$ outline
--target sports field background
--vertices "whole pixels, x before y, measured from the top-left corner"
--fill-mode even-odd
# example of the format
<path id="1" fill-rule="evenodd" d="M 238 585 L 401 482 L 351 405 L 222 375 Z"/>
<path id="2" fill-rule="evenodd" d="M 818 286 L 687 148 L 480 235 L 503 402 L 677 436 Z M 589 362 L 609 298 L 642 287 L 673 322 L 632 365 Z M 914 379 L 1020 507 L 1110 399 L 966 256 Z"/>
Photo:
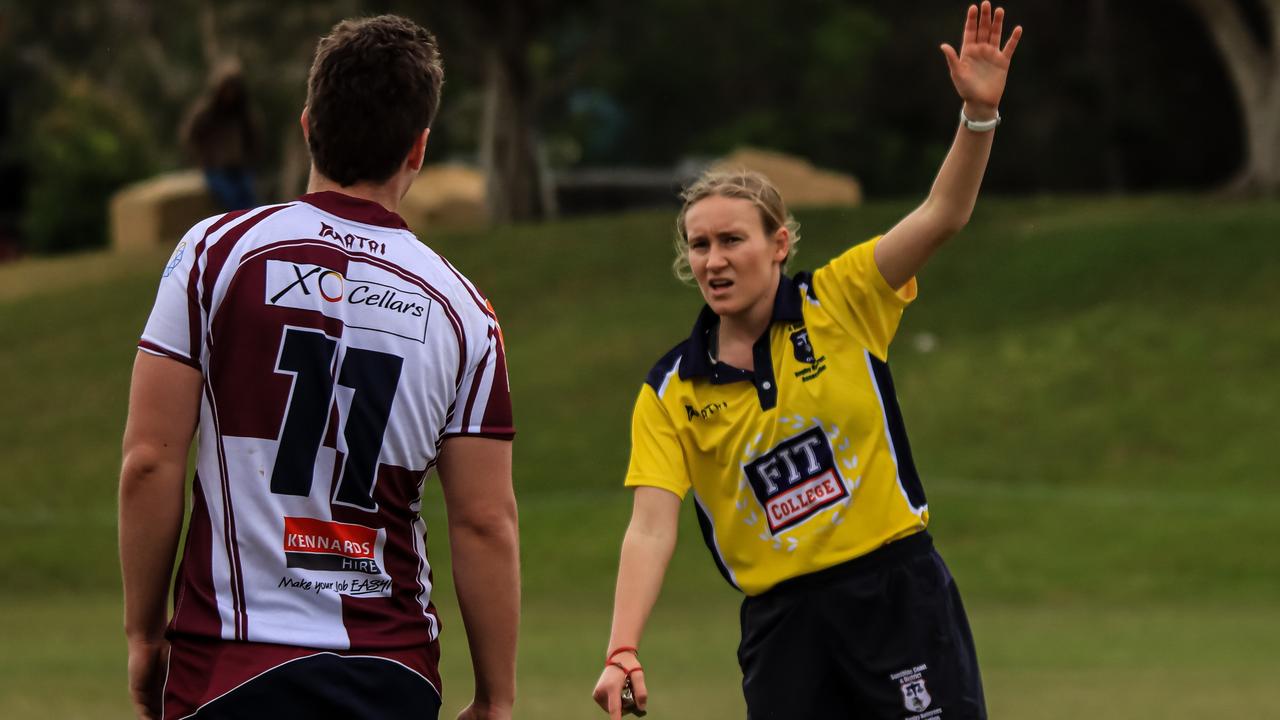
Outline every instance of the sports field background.
<path id="1" fill-rule="evenodd" d="M 890 358 L 934 520 L 933 531 L 969 605 L 993 718 L 1280 718 L 1270 689 L 1280 669 L 1280 464 L 1275 455 L 1280 425 L 1280 203 L 1237 203 L 1201 197 L 1163 196 L 1143 198 L 982 199 L 972 225 L 927 268 Z M 700 300 L 668 273 L 672 212 L 659 212 L 428 238 L 489 294 L 503 319 L 517 418 L 516 479 L 521 508 L 525 586 L 518 718 L 597 718 L 589 699 L 606 641 L 617 550 L 629 510 L 629 494 L 621 488 L 631 402 L 650 364 L 688 331 Z M 128 718 L 115 539 L 115 489 L 129 368 L 168 250 L 145 256 L 82 255 L 0 267 L 0 718 Z M 679 549 L 643 647 L 655 718 L 741 718 L 735 657 L 738 595 L 719 579 L 687 510 Z M 451 718 L 470 694 L 469 664 L 448 573 L 444 518 L 432 480 L 427 513 L 444 631 L 445 714 Z M 804 212 L 798 268 L 812 268 L 847 245 L 884 229 L 911 206 L 887 201 L 854 210 Z"/>

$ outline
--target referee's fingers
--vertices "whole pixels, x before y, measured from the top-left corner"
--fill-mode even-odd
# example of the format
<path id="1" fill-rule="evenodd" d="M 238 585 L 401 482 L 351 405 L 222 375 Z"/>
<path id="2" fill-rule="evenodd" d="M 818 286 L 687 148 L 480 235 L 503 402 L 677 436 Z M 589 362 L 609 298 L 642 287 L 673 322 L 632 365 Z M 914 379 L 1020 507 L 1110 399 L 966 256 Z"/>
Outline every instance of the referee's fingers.
<path id="1" fill-rule="evenodd" d="M 621 720 L 621 683 L 610 677 L 607 670 L 602 675 L 593 693 L 593 698 L 600 707 L 610 715 L 611 720 Z"/>
<path id="2" fill-rule="evenodd" d="M 644 679 L 644 673 L 642 669 L 637 669 L 631 673 L 630 678 L 635 701 L 637 708 L 643 711 L 647 709 L 648 692 Z"/>

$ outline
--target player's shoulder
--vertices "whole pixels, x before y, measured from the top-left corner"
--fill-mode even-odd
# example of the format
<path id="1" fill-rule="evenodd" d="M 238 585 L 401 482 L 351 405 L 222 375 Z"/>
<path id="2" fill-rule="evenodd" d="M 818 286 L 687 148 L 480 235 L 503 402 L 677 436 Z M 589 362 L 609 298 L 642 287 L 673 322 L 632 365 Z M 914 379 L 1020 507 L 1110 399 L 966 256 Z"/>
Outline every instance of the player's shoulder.
<path id="1" fill-rule="evenodd" d="M 664 354 L 652 367 L 647 374 L 645 381 L 661 398 L 672 382 L 678 379 L 680 367 L 686 360 L 690 347 L 690 340 L 686 337 Z"/>
<path id="2" fill-rule="evenodd" d="M 487 324 L 496 324 L 497 314 L 487 295 L 469 277 L 456 267 L 444 256 L 426 244 L 419 241 L 417 247 L 422 254 L 424 265 L 430 268 L 432 282 L 451 299 L 453 307 L 459 314 L 472 317 Z"/>

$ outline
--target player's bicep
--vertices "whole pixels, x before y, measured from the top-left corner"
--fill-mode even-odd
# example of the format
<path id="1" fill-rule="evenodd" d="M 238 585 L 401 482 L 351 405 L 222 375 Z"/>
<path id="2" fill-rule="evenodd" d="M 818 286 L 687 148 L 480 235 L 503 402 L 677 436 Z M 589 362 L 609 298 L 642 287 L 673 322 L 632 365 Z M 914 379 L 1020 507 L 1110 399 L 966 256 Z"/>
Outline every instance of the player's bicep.
<path id="1" fill-rule="evenodd" d="M 468 527 L 481 530 L 513 522 L 516 510 L 512 479 L 512 443 L 508 440 L 481 437 L 458 436 L 449 438 L 442 444 L 437 467 L 450 527 Z"/>
<path id="2" fill-rule="evenodd" d="M 131 384 L 128 416 L 123 444 L 126 458 L 143 456 L 147 462 L 185 463 L 198 420 L 202 375 L 199 370 L 176 360 L 139 351 L 136 355 Z"/>

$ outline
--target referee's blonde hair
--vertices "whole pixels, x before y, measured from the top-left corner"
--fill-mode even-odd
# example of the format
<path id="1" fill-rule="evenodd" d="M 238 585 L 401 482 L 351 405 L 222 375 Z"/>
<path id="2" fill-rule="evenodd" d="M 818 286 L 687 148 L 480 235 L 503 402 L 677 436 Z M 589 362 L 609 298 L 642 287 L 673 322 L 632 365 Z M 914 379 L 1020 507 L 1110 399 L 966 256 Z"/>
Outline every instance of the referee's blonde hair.
<path id="1" fill-rule="evenodd" d="M 789 212 L 779 192 L 772 182 L 762 173 L 742 168 L 727 170 L 713 168 L 706 171 L 680 193 L 683 205 L 676 219 L 675 256 L 672 266 L 674 275 L 687 285 L 693 282 L 693 275 L 689 260 L 687 230 L 685 220 L 688 210 L 696 203 L 709 197 L 716 196 L 748 200 L 758 209 L 766 237 L 771 236 L 784 226 L 789 231 L 790 241 L 787 257 L 783 261 L 783 271 L 796 253 L 796 246 L 800 239 L 799 224 Z"/>

